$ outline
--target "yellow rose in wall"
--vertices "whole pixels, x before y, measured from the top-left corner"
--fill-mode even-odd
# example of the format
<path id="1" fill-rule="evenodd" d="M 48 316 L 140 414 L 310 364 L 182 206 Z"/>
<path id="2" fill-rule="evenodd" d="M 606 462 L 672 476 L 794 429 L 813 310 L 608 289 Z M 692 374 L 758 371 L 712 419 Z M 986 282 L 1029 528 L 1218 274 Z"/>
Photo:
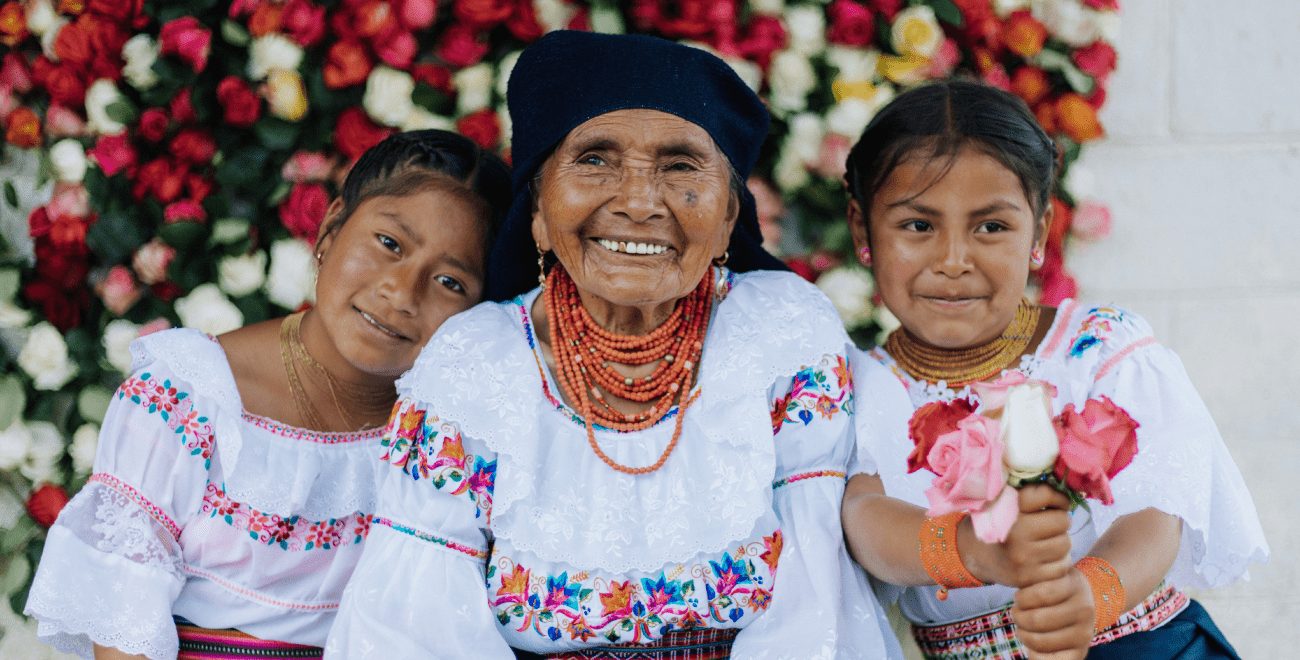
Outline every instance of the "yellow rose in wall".
<path id="1" fill-rule="evenodd" d="M 265 93 L 271 114 L 282 119 L 293 121 L 301 120 L 307 112 L 308 104 L 304 83 L 300 75 L 295 71 L 276 69 L 268 73 Z"/>
<path id="2" fill-rule="evenodd" d="M 915 6 L 899 12 L 891 28 L 891 40 L 893 48 L 899 55 L 927 59 L 933 56 L 943 41 L 944 35 L 932 8 L 928 6 Z"/>

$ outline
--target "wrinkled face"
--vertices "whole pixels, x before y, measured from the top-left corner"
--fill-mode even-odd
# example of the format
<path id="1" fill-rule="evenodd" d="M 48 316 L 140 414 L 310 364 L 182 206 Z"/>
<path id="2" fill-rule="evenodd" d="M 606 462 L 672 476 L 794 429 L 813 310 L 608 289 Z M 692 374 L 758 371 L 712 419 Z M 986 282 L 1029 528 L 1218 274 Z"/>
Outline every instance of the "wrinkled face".
<path id="1" fill-rule="evenodd" d="M 403 196 L 377 196 L 364 201 L 342 226 L 322 239 L 319 247 L 323 254 L 316 287 L 318 312 L 327 333 L 338 353 L 360 371 L 372 374 L 397 376 L 411 367 L 421 348 L 447 318 L 476 304 L 482 296 L 488 223 L 482 208 L 468 200 L 462 192 L 434 188 Z"/>
<path id="2" fill-rule="evenodd" d="M 649 306 L 682 298 L 701 282 L 712 259 L 723 256 L 740 207 L 730 189 L 730 165 L 705 129 L 673 115 L 653 110 L 627 109 L 600 115 L 573 129 L 542 166 L 533 221 L 533 236 L 542 250 L 553 251 L 584 295 L 595 296 L 614 306 Z"/>
<path id="3" fill-rule="evenodd" d="M 935 181 L 945 164 L 914 157 L 899 165 L 872 199 L 869 215 L 873 268 L 882 300 L 911 334 L 932 345 L 949 349 L 981 345 L 999 336 L 1012 321 L 1027 284 L 1032 249 L 1042 247 L 1051 214 L 1036 219 L 1018 177 L 997 160 L 974 148 L 961 148 L 947 173 Z M 854 203 L 850 210 L 850 223 L 858 246 L 867 244 L 861 210 Z"/>

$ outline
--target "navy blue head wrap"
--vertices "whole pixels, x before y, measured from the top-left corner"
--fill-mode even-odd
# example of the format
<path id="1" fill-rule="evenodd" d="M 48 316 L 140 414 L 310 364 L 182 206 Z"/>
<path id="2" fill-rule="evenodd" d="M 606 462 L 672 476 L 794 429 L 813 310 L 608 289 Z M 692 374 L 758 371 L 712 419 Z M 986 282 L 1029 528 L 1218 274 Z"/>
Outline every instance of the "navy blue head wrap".
<path id="1" fill-rule="evenodd" d="M 760 100 L 724 61 L 702 50 L 655 37 L 640 35 L 608 35 L 574 31 L 553 31 L 522 52 L 509 80 L 508 102 L 512 125 L 512 206 L 490 254 L 485 298 L 495 301 L 507 300 L 537 285 L 538 271 L 536 246 L 531 233 L 532 199 L 530 185 L 541 165 L 571 130 L 594 117 L 621 109 L 652 109 L 679 116 L 708 132 L 744 182 L 753 169 L 769 126 L 768 112 Z M 739 216 L 729 243 L 727 267 L 737 271 L 786 268 L 782 262 L 763 249 L 752 195 L 742 185 Z"/>

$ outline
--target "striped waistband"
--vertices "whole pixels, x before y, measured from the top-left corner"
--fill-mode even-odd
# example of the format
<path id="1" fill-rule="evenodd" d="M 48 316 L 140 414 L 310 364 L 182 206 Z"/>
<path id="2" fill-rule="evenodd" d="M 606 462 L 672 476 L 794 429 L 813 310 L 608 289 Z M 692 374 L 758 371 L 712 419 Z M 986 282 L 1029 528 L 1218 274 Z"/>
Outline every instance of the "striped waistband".
<path id="1" fill-rule="evenodd" d="M 322 648 L 259 639 L 236 630 L 227 630 L 208 629 L 178 622 L 176 626 L 179 640 L 178 660 L 222 660 L 323 658 Z"/>
<path id="2" fill-rule="evenodd" d="M 912 632 L 922 653 L 928 658 L 998 658 L 1020 660 L 1027 658 L 1027 653 L 1017 638 L 1009 607 L 991 613 L 952 623 L 933 626 L 912 625 Z M 1134 633 L 1153 629 L 1178 615 L 1189 603 L 1188 596 L 1174 587 L 1162 584 L 1140 604 L 1120 617 L 1114 625 L 1098 633 L 1092 641 L 1092 646 L 1106 643 Z"/>
<path id="3" fill-rule="evenodd" d="M 548 659 L 559 660 L 722 660 L 730 657 L 731 648 L 739 629 L 701 629 L 697 630 L 670 632 L 653 644 L 592 647 L 583 650 L 547 655 Z"/>

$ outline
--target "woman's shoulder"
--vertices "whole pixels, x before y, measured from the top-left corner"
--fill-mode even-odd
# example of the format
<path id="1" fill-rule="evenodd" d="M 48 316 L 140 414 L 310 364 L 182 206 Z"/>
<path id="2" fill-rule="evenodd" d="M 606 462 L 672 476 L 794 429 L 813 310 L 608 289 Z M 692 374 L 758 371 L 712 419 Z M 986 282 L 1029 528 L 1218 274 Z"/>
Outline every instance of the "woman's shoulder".
<path id="1" fill-rule="evenodd" d="M 783 271 L 749 271 L 751 272 L 730 274 L 730 288 L 719 309 L 719 315 L 779 334 L 793 335 L 810 330 L 818 334 L 831 335 L 848 343 L 842 321 L 831 302 L 819 288 L 796 274 Z"/>
<path id="2" fill-rule="evenodd" d="M 481 303 L 448 319 L 422 349 L 413 366 L 396 383 L 399 396 L 407 396 L 432 403 L 431 391 L 435 388 L 456 388 L 466 391 L 484 387 L 487 382 L 499 383 L 501 376 L 517 377 L 528 364 L 531 347 L 535 341 L 525 295 L 508 301 Z"/>
<path id="3" fill-rule="evenodd" d="M 173 387 L 185 388 L 187 396 L 209 399 L 217 405 L 237 410 L 241 407 L 240 398 L 226 353 L 219 342 L 212 336 L 191 328 L 176 328 L 156 332 L 137 339 L 131 343 L 132 373 L 125 383 L 136 381 L 171 381 Z"/>

